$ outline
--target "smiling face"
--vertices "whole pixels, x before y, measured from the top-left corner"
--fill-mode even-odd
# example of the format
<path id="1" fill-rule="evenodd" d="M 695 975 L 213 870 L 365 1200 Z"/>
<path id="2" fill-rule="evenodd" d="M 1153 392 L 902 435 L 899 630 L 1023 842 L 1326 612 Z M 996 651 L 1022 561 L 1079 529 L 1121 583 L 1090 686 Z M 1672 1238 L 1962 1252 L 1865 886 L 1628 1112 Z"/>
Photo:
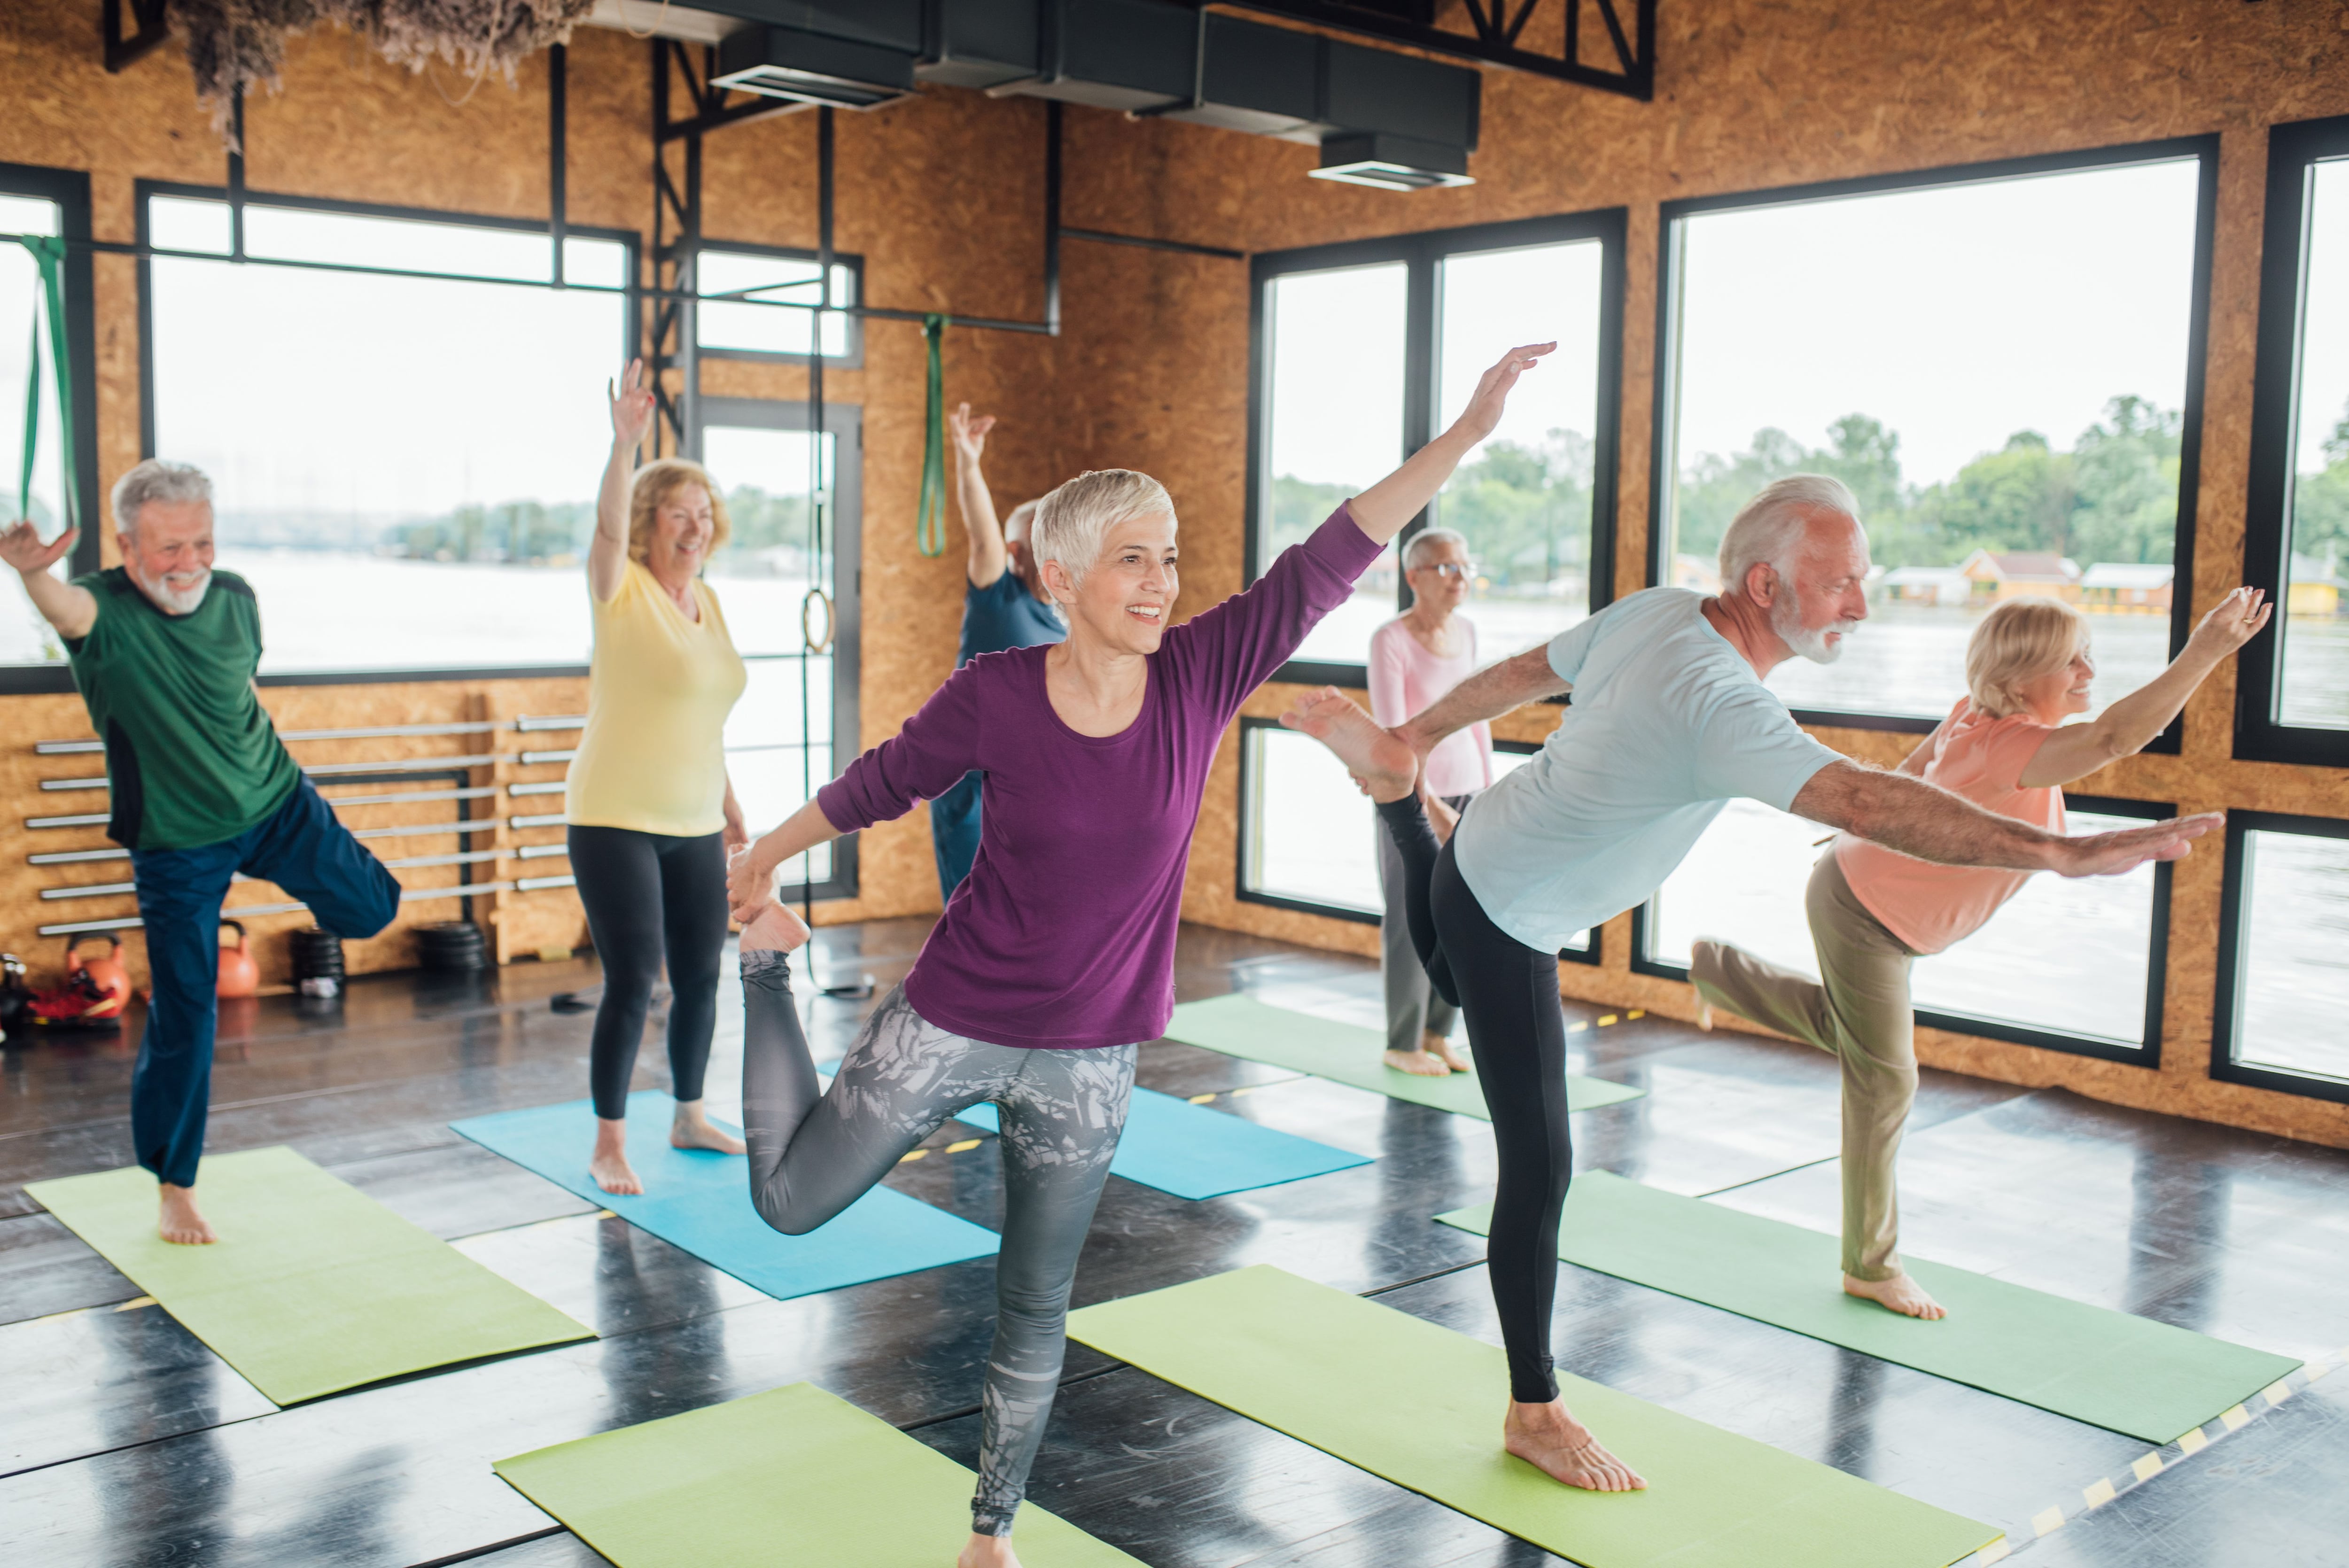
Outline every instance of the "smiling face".
<path id="1" fill-rule="evenodd" d="M 2096 668 L 2084 637 L 2066 663 L 2027 680 L 2017 682 L 2013 689 L 2023 707 L 2042 722 L 2052 726 L 2059 724 L 2065 717 L 2087 711 L 2091 704 L 2091 687 Z"/>
<path id="2" fill-rule="evenodd" d="M 1101 649 L 1144 655 L 1156 653 L 1179 589 L 1175 519 L 1171 512 L 1158 512 L 1114 523 L 1105 531 L 1102 552 L 1080 581 L 1073 581 L 1060 561 L 1046 561 L 1041 568 L 1046 584 L 1069 618 L 1071 643 L 1092 643 Z"/>
<path id="3" fill-rule="evenodd" d="M 661 578 L 691 577 L 704 565 L 716 531 L 715 510 L 708 489 L 697 482 L 688 481 L 676 485 L 656 508 L 646 562 Z"/>
<path id="4" fill-rule="evenodd" d="M 171 614 L 191 614 L 201 605 L 210 583 L 214 553 L 212 509 L 210 502 L 149 500 L 138 509 L 133 530 L 118 533 L 125 569 L 146 595 Z"/>
<path id="5" fill-rule="evenodd" d="M 1417 606 L 1424 606 L 1446 616 L 1457 608 L 1466 597 L 1471 562 L 1464 544 L 1449 539 L 1421 547 L 1418 562 L 1406 574 Z"/>

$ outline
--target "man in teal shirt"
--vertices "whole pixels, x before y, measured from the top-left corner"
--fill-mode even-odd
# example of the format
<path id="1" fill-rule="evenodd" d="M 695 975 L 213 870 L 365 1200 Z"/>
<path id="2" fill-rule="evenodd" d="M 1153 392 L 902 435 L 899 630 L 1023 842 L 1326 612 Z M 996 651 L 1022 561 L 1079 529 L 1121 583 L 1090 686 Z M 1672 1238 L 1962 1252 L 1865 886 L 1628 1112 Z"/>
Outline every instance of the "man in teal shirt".
<path id="1" fill-rule="evenodd" d="M 224 894 L 237 872 L 274 883 L 309 906 L 322 927 L 346 937 L 373 936 L 398 914 L 400 890 L 388 871 L 337 822 L 278 738 L 253 684 L 263 647 L 256 601 L 243 578 L 214 571 L 211 483 L 199 469 L 147 459 L 122 477 L 111 494 L 123 565 L 65 583 L 48 570 L 72 549 L 78 530 L 45 544 L 27 521 L 0 531 L 0 560 L 18 571 L 29 597 L 63 640 L 78 686 L 106 752 L 112 812 L 108 834 L 130 851 L 153 989 L 132 1079 L 131 1127 L 136 1158 L 160 1179 L 163 1240 L 198 1244 L 217 1239 L 195 1204 L 215 1031 L 218 936 Z"/>

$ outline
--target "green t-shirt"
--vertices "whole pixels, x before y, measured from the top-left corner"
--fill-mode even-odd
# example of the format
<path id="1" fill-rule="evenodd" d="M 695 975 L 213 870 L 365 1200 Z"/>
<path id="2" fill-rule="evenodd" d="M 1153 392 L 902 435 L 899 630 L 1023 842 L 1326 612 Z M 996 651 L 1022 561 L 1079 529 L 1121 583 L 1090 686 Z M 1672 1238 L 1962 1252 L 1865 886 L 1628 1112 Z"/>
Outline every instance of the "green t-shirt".
<path id="1" fill-rule="evenodd" d="M 93 726 L 105 746 L 113 810 L 108 835 L 127 847 L 142 851 L 194 848 L 233 838 L 274 813 L 298 784 L 301 771 L 278 738 L 251 684 L 263 649 L 257 603 L 249 583 L 233 573 L 215 572 L 202 604 L 189 615 L 165 614 L 118 567 L 74 580 L 98 601 L 98 617 L 88 634 L 65 645 Z"/>

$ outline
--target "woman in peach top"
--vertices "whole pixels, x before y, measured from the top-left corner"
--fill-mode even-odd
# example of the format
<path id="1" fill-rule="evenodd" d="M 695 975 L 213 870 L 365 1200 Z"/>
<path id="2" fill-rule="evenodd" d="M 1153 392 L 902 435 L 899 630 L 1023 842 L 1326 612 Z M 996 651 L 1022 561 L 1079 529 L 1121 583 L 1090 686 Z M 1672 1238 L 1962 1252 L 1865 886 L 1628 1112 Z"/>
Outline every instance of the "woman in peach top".
<path id="1" fill-rule="evenodd" d="M 1701 1023 L 1710 1027 L 1710 1008 L 1720 1006 L 1835 1054 L 1841 1061 L 1844 1290 L 1913 1317 L 1941 1318 L 1945 1310 L 1903 1272 L 1896 1250 L 1898 1221 L 1894 1162 L 1917 1083 L 1909 970 L 1914 958 L 1938 953 L 1975 932 L 2024 883 L 2029 872 L 1935 865 L 1841 834 L 1813 872 L 1806 900 L 1822 981 L 1779 968 L 1727 944 L 1701 939 L 1693 944 L 1691 977 L 1701 995 Z M 1969 692 L 1900 769 L 1994 811 L 2061 833 L 2065 820 L 2061 787 L 2140 749 L 2166 728 L 2204 678 L 2269 622 L 2261 591 L 2237 588 L 2203 617 L 2185 648 L 2162 674 L 2086 724 L 2064 726 L 2065 717 L 2086 711 L 2094 672 L 2085 618 L 2071 606 L 2046 598 L 2019 598 L 1996 605 L 1975 630 L 1966 653 Z"/>

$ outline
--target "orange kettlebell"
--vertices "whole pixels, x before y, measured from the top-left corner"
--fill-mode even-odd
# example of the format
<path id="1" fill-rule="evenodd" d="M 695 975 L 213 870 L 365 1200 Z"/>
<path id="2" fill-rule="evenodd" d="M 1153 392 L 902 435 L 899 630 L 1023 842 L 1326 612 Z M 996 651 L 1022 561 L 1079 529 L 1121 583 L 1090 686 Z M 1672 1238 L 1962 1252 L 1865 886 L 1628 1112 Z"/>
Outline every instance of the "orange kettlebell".
<path id="1" fill-rule="evenodd" d="M 107 934 L 110 951 L 102 957 L 84 961 L 78 951 L 79 943 L 91 934 L 82 934 L 68 938 L 66 965 L 69 985 L 77 975 L 85 975 L 102 996 L 79 1015 L 82 1019 L 90 1020 L 119 1016 L 127 1006 L 130 991 L 127 969 L 120 958 L 122 944 L 119 936 Z"/>
<path id="2" fill-rule="evenodd" d="M 233 928 L 236 934 L 236 944 L 220 947 L 217 995 L 224 998 L 250 997 L 256 995 L 259 985 L 258 965 L 250 949 L 248 934 L 242 923 L 233 919 L 224 919 L 219 923 L 225 928 Z"/>

